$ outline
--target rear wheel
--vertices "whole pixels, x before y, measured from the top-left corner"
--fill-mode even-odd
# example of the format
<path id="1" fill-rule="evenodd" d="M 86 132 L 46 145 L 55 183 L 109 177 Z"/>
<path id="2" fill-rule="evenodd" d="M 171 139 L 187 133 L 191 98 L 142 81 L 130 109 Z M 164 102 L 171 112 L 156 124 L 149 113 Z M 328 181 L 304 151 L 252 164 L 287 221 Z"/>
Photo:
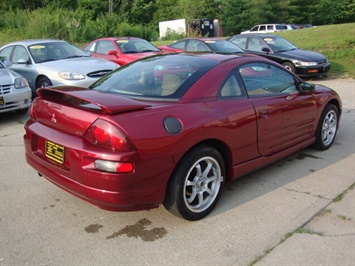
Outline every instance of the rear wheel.
<path id="1" fill-rule="evenodd" d="M 199 220 L 206 216 L 215 206 L 221 194 L 224 183 L 225 167 L 222 157 L 218 151 L 206 145 L 196 147 L 192 150 L 183 158 L 174 171 L 169 182 L 166 193 L 166 198 L 164 202 L 165 208 L 175 215 L 190 220 Z"/>
<path id="2" fill-rule="evenodd" d="M 282 65 L 288 70 L 294 73 L 295 73 L 296 69 L 295 70 L 295 65 L 293 63 L 289 62 L 284 62 Z"/>
<path id="3" fill-rule="evenodd" d="M 313 146 L 315 148 L 319 150 L 325 150 L 329 148 L 332 144 L 335 138 L 337 132 L 338 124 L 338 114 L 339 112 L 337 108 L 334 104 L 328 104 L 323 111 L 319 121 L 316 133 L 316 141 Z"/>

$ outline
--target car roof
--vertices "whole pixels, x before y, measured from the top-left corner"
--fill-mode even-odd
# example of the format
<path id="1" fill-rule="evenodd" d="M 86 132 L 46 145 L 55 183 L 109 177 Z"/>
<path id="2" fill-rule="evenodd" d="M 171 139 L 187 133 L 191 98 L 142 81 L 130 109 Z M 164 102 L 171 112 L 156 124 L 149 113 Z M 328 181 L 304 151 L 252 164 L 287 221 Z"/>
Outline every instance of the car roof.
<path id="1" fill-rule="evenodd" d="M 95 41 L 100 40 L 114 40 L 112 41 L 117 40 L 131 40 L 129 39 L 136 40 L 146 40 L 138 37 L 122 36 L 118 36 L 120 37 L 104 37 L 96 39 Z"/>
<path id="2" fill-rule="evenodd" d="M 240 34 L 234 35 L 227 39 L 229 39 L 233 37 L 250 37 L 248 36 L 254 37 L 258 37 L 262 38 L 267 37 L 278 37 L 283 38 L 280 36 L 268 33 L 248 33 L 244 34 Z"/>
<path id="3" fill-rule="evenodd" d="M 178 41 L 189 40 L 197 40 L 204 41 L 219 40 L 225 40 L 224 38 L 216 37 L 192 37 L 188 38 L 185 38 L 181 40 Z"/>
<path id="4" fill-rule="evenodd" d="M 261 60 L 264 60 L 265 58 L 251 54 L 244 53 L 236 54 L 226 54 L 222 53 L 206 52 L 185 52 L 181 53 L 173 53 L 173 54 L 178 56 L 180 55 L 184 55 L 184 56 L 188 55 L 191 56 L 202 57 L 211 59 L 221 62 L 227 61 L 232 59 L 241 58 L 252 57 L 256 57 Z M 164 54 L 160 55 L 156 55 L 159 56 L 164 56 Z"/>
<path id="5" fill-rule="evenodd" d="M 29 40 L 25 40 L 17 41 L 6 44 L 6 46 L 9 45 L 31 45 L 41 43 L 59 42 L 67 42 L 63 40 L 51 39 L 27 39 Z"/>

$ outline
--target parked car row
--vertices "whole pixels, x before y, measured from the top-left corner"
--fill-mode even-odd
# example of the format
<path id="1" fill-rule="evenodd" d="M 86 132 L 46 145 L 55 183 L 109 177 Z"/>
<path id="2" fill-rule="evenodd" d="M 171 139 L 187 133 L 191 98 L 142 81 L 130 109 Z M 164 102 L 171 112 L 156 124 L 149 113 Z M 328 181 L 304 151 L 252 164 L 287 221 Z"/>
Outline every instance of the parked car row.
<path id="1" fill-rule="evenodd" d="M 281 64 L 282 65 L 292 72 L 302 77 L 316 76 L 326 73 L 330 68 L 330 61 L 323 55 L 316 52 L 300 49 L 285 39 L 279 36 L 270 34 L 238 34 L 225 39 L 219 38 L 187 38 L 165 46 L 158 46 L 159 49 L 164 52 L 211 52 L 232 54 L 235 53 L 247 53 L 262 56 Z"/>
<path id="2" fill-rule="evenodd" d="M 301 50 L 280 36 L 268 34 L 247 33 L 233 36 L 227 39 L 221 38 L 186 38 L 175 42 L 169 45 L 155 46 L 144 39 L 132 37 L 102 38 L 92 41 L 81 49 L 61 40 L 42 39 L 13 42 L 0 48 L 0 58 L 7 60 L 12 63 L 8 67 L 26 79 L 32 93 L 32 98 L 36 97 L 36 90 L 42 87 L 66 85 L 80 87 L 86 87 L 113 70 L 139 59 L 165 53 L 198 52 L 208 52 L 230 54 L 248 53 L 268 58 L 282 65 L 290 71 L 302 77 L 321 75 L 330 69 L 330 63 L 324 55 L 310 51 Z M 0 105 L 2 109 L 11 102 L 7 96 L 1 96 Z M 269 26 L 276 30 L 283 25 L 263 25 L 268 28 Z M 24 106 L 21 111 L 26 110 Z M 7 110 L 11 110 L 8 106 Z"/>

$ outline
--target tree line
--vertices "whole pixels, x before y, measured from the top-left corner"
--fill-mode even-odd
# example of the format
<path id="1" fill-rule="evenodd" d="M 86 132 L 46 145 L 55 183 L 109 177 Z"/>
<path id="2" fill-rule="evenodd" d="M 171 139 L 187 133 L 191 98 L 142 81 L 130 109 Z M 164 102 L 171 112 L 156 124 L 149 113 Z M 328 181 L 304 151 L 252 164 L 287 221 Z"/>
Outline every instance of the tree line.
<path id="1" fill-rule="evenodd" d="M 158 38 L 158 26 L 160 21 L 179 19 L 183 18 L 189 21 L 196 19 L 206 18 L 219 19 L 225 37 L 250 28 L 255 24 L 266 23 L 297 23 L 319 25 L 347 23 L 355 22 L 355 0 L 20 0 L 16 1 L 10 0 L 0 0 L 0 29 L 23 38 L 55 38 L 64 39 L 76 43 L 83 43 L 99 37 L 108 36 L 132 36 L 141 37 L 151 41 Z"/>

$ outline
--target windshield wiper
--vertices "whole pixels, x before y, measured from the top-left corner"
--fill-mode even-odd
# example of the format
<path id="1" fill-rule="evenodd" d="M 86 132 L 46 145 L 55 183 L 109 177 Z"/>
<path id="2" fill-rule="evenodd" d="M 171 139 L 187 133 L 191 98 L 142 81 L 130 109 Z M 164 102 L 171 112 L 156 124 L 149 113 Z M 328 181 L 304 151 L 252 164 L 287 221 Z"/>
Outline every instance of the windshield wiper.
<path id="1" fill-rule="evenodd" d="M 84 57 L 85 56 L 76 55 L 73 55 L 63 58 L 64 59 L 76 58 L 80 57 Z"/>
<path id="2" fill-rule="evenodd" d="M 149 49 L 151 50 L 147 49 L 148 50 L 144 50 L 138 51 L 143 53 L 146 52 L 159 52 L 159 50 L 155 50 Z"/>
<path id="3" fill-rule="evenodd" d="M 37 63 L 40 63 L 47 62 L 61 60 L 59 59 L 45 59 L 47 60 L 43 60 L 39 62 Z"/>

